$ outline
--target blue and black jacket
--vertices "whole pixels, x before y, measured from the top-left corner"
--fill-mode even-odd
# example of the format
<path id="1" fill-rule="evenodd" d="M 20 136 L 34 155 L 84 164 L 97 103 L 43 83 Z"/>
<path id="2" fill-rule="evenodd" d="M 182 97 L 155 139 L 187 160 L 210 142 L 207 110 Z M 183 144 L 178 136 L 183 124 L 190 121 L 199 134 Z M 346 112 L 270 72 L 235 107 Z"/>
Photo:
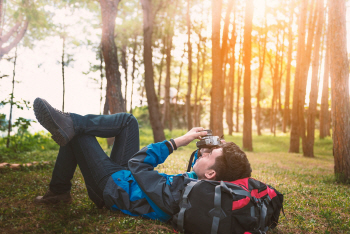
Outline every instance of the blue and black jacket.
<path id="1" fill-rule="evenodd" d="M 192 172 L 176 175 L 169 175 L 157 172 L 154 169 L 157 165 L 162 164 L 173 151 L 171 144 L 167 141 L 151 144 L 143 148 L 130 159 L 128 163 L 129 170 L 122 170 L 114 173 L 109 179 L 104 190 L 104 197 L 105 205 L 112 210 L 119 210 L 126 214 L 134 216 L 141 216 L 156 220 L 167 222 L 179 211 L 179 203 L 182 191 L 187 184 L 193 180 L 197 179 L 196 173 Z"/>

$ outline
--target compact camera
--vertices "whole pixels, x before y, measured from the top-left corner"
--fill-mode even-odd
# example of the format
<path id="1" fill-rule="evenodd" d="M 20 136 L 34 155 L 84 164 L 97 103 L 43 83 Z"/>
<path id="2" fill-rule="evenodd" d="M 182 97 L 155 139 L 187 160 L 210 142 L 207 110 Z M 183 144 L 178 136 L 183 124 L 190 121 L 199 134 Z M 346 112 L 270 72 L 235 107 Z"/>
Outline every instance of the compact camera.
<path id="1" fill-rule="evenodd" d="M 212 130 L 208 129 L 206 129 L 207 135 L 203 137 L 202 137 L 200 141 L 196 142 L 196 146 L 199 148 L 210 148 L 223 145 L 222 144 L 221 141 L 222 139 L 218 136 L 213 136 L 212 134 Z"/>

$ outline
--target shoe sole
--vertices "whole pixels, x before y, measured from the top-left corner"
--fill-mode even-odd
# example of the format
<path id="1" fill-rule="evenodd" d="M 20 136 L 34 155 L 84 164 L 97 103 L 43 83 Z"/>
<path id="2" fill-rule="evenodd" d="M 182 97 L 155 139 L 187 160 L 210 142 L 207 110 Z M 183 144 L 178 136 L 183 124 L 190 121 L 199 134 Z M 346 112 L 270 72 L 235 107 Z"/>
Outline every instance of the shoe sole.
<path id="1" fill-rule="evenodd" d="M 36 118 L 41 125 L 48 131 L 52 134 L 51 138 L 59 145 L 61 146 L 65 146 L 68 142 L 68 137 L 65 133 L 55 122 L 51 115 L 49 110 L 47 106 L 43 101 L 42 99 L 38 98 L 37 97 L 34 101 L 34 105 L 33 105 Z"/>

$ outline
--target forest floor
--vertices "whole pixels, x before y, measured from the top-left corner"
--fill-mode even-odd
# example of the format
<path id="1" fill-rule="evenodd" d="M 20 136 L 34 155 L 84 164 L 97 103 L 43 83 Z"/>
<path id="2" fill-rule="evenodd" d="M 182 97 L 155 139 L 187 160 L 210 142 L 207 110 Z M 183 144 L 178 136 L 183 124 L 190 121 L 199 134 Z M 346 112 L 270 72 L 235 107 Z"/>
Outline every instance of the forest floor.
<path id="1" fill-rule="evenodd" d="M 332 143 L 331 138 L 320 140 L 316 137 L 315 148 L 315 158 L 307 158 L 299 154 L 288 154 L 289 136 L 281 133 L 275 137 L 271 135 L 253 136 L 253 143 L 254 151 L 247 154 L 253 169 L 252 177 L 258 179 L 271 185 L 284 194 L 284 205 L 285 217 L 281 213 L 279 226 L 268 233 L 350 233 L 350 185 L 338 184 L 335 180 L 333 171 L 334 165 L 332 153 Z M 106 209 L 99 209 L 89 200 L 82 175 L 78 168 L 72 181 L 72 189 L 73 203 L 68 205 L 62 204 L 52 206 L 40 205 L 35 205 L 33 200 L 37 195 L 42 195 L 47 192 L 57 150 L 47 150 L 43 149 L 30 152 L 16 154 L 16 157 L 5 156 L 1 159 L 11 163 L 25 163 L 33 161 L 51 161 L 47 164 L 40 163 L 33 167 L 22 167 L 18 170 L 13 170 L 8 168 L 0 170 L 0 233 L 97 233 L 174 233 L 171 225 L 138 217 L 127 216 L 120 212 L 110 211 Z M 160 172 L 171 174 L 177 174 L 185 171 L 188 159 L 195 146 L 193 142 L 188 146 L 180 149 L 170 156 L 166 162 L 157 168 Z M 140 133 L 141 147 L 152 142 L 151 130 L 141 129 Z M 241 146 L 242 134 L 236 134 L 226 137 L 226 141 L 233 141 Z M 171 133 L 167 132 L 167 138 L 178 136 L 186 131 L 176 130 Z M 99 139 L 106 152 L 111 151 L 107 148 L 104 140 Z"/>

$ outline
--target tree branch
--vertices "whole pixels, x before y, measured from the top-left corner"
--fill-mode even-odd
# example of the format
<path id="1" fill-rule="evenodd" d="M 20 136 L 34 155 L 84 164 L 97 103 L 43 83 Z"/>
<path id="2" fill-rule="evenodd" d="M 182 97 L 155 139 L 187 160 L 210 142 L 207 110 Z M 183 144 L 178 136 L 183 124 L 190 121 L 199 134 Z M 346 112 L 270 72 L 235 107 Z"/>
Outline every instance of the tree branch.
<path id="1" fill-rule="evenodd" d="M 3 36 L 0 36 L 0 45 L 2 45 L 2 44 L 7 42 L 12 35 L 16 32 L 17 32 L 17 31 L 21 24 L 22 23 L 18 22 Z"/>
<path id="2" fill-rule="evenodd" d="M 7 46 L 3 48 L 0 48 L 0 59 L 6 54 L 20 42 L 24 36 L 26 31 L 27 30 L 29 21 L 27 20 L 26 19 L 24 26 L 22 27 L 20 31 L 12 42 Z"/>

